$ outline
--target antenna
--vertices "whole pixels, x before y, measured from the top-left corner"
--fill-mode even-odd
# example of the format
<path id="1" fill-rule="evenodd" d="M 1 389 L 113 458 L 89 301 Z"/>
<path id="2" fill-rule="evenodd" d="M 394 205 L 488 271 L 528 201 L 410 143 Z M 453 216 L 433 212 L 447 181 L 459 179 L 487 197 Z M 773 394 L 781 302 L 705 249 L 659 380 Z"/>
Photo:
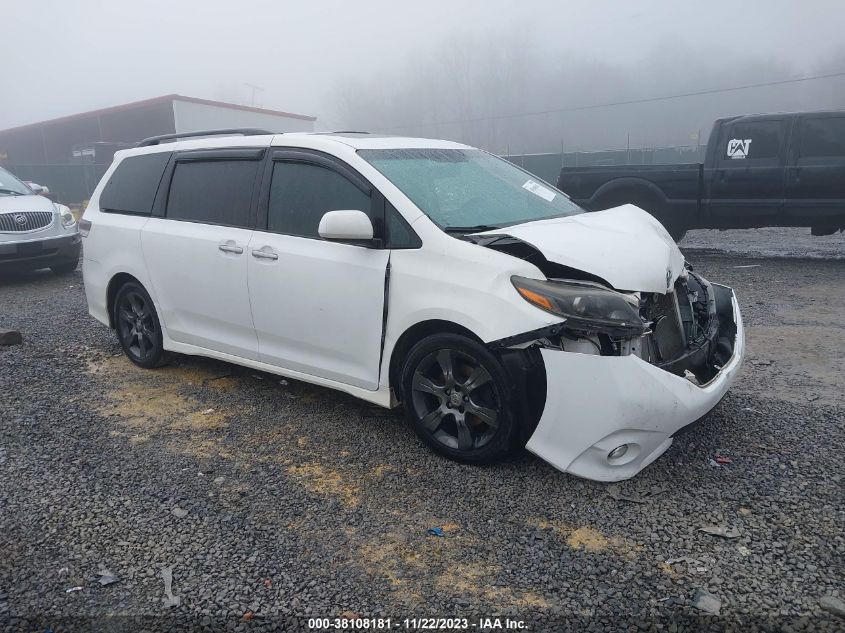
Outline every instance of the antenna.
<path id="1" fill-rule="evenodd" d="M 264 88 L 260 86 L 246 82 L 244 82 L 244 85 L 251 89 L 251 101 L 250 105 L 254 107 L 256 106 L 255 96 L 256 98 L 256 92 L 263 92 Z"/>

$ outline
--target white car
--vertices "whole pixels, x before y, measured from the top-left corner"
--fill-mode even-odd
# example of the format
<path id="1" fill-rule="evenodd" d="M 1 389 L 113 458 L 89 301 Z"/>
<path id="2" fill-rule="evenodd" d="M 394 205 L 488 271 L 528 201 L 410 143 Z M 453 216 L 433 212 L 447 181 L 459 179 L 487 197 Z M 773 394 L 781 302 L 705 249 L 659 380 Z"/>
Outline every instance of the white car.
<path id="1" fill-rule="evenodd" d="M 453 142 L 349 133 L 271 135 L 245 129 L 242 134 L 189 139 L 172 135 L 145 140 L 135 149 L 120 151 L 95 191 L 81 223 L 84 242 L 83 271 L 90 314 L 114 330 L 131 361 L 148 369 L 161 363 L 167 351 L 211 357 L 340 390 L 387 408 L 403 403 L 412 426 L 426 444 L 448 457 L 469 462 L 490 461 L 522 445 L 565 472 L 606 482 L 630 478 L 663 453 L 678 430 L 702 417 L 718 403 L 737 375 L 744 349 L 743 325 L 734 292 L 694 274 L 669 235 L 651 215 L 631 205 L 587 214 L 558 190 L 508 162 L 483 151 Z"/>
<path id="2" fill-rule="evenodd" d="M 15 271 L 48 268 L 59 275 L 75 271 L 79 261 L 81 241 L 76 220 L 67 206 L 55 203 L 35 191 L 4 169 L 0 167 L 0 271 Z"/>

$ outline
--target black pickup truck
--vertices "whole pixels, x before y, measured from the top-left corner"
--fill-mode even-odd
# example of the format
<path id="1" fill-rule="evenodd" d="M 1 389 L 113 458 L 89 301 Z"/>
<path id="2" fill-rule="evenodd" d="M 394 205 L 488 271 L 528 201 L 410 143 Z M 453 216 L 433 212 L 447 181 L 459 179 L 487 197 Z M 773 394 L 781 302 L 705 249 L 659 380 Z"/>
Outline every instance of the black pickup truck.
<path id="1" fill-rule="evenodd" d="M 661 221 L 676 240 L 680 240 L 688 228 L 751 228 L 769 226 L 811 227 L 813 235 L 826 235 L 845 229 L 845 111 L 830 111 L 742 116 L 719 119 L 713 124 L 703 164 L 692 164 L 563 168 L 557 186 L 583 207 L 594 211 L 631 203 L 648 211 Z"/>

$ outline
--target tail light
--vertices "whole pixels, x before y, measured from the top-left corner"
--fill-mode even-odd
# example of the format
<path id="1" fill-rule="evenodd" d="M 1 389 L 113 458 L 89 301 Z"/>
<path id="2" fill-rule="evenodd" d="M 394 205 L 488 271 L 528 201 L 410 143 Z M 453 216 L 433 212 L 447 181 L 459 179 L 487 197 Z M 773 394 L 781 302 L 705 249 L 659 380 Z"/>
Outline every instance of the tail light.
<path id="1" fill-rule="evenodd" d="M 79 220 L 79 232 L 82 237 L 87 237 L 89 234 L 92 225 L 92 221 L 85 219 L 84 217 Z"/>

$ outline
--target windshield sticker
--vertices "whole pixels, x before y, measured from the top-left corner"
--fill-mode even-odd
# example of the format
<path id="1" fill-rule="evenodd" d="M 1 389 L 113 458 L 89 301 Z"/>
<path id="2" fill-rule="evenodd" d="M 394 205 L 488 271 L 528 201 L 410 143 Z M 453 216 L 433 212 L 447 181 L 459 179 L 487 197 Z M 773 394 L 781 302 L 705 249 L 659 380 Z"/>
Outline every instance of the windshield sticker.
<path id="1" fill-rule="evenodd" d="M 753 139 L 732 139 L 728 141 L 727 150 L 727 157 L 731 159 L 743 159 L 747 158 L 750 151 L 750 145 Z"/>
<path id="2" fill-rule="evenodd" d="M 549 202 L 550 202 L 556 197 L 556 193 L 536 182 L 532 180 L 527 180 L 521 187 L 525 189 Z"/>

